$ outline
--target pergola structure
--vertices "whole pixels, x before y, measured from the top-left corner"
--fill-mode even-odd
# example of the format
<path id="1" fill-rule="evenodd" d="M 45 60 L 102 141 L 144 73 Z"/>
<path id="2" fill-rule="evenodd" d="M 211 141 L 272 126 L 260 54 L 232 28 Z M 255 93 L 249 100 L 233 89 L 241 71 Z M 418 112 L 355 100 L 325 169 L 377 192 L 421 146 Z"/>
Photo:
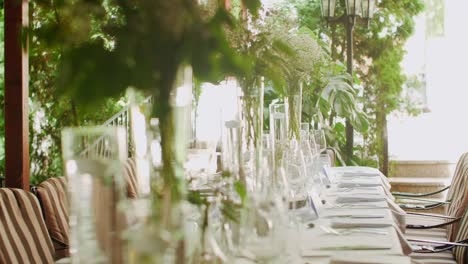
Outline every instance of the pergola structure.
<path id="1" fill-rule="evenodd" d="M 28 84 L 29 80 L 28 57 L 28 36 L 27 32 L 29 20 L 28 17 L 28 0 L 5 0 L 4 5 L 4 29 L 5 79 L 5 162 L 5 181 L 6 187 L 19 188 L 29 190 L 29 133 L 28 110 Z"/>

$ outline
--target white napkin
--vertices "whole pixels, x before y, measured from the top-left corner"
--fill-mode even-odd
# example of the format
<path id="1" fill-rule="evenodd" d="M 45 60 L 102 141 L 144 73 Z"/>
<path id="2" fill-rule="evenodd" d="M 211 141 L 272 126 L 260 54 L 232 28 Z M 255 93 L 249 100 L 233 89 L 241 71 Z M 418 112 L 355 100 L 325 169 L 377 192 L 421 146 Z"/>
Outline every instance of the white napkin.
<path id="1" fill-rule="evenodd" d="M 328 199 L 326 204 L 325 202 L 324 208 L 331 209 L 373 209 L 384 208 L 388 208 L 389 204 L 385 201 L 366 202 L 354 203 L 335 203 L 334 200 L 328 201 Z"/>
<path id="2" fill-rule="evenodd" d="M 345 196 L 340 196 L 335 199 L 335 202 L 338 203 L 354 203 L 365 202 L 369 202 L 386 201 L 387 199 L 386 197 L 382 197 L 370 195 L 356 195 L 350 196 L 352 195 L 349 195 Z"/>
<path id="3" fill-rule="evenodd" d="M 379 177 L 380 175 L 379 173 L 375 172 L 343 172 L 342 176 L 347 177 Z"/>
<path id="4" fill-rule="evenodd" d="M 330 261 L 330 264 L 396 264 L 394 263 L 403 264 L 411 264 L 411 258 L 406 256 L 382 255 L 363 256 L 360 254 L 340 254 L 338 255 L 333 255 Z"/>
<path id="5" fill-rule="evenodd" d="M 334 228 L 379 228 L 388 227 L 393 225 L 394 224 L 389 222 L 383 221 L 377 221 L 375 218 L 372 222 L 368 221 L 371 219 L 367 219 L 367 221 L 361 221 L 365 219 L 347 219 L 343 220 L 333 220 L 331 223 L 331 227 Z"/>
<path id="6" fill-rule="evenodd" d="M 334 254 L 333 252 L 352 252 L 359 252 L 359 254 L 368 254 L 376 251 L 389 250 L 393 247 L 392 243 L 385 241 L 378 241 L 374 239 L 368 240 L 363 239 L 359 242 L 354 239 L 352 242 L 348 241 L 342 241 L 337 239 L 333 240 L 326 240 L 322 238 L 320 242 L 312 245 L 302 245 L 301 252 L 301 256 L 306 257 L 329 256 Z"/>
<path id="7" fill-rule="evenodd" d="M 383 213 L 366 213 L 368 214 L 362 213 L 345 214 L 341 213 L 336 213 L 334 214 L 329 214 L 322 216 L 325 218 L 342 218 L 357 219 L 376 218 L 385 218 L 385 214 Z"/>

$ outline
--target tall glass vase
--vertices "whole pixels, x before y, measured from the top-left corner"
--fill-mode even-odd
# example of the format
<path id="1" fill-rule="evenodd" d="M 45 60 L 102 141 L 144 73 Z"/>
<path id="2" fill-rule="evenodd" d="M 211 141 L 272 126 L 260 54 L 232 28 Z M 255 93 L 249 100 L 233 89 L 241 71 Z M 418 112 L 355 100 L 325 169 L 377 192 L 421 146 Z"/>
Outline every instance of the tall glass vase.
<path id="1" fill-rule="evenodd" d="M 243 165 L 241 130 L 240 121 L 236 120 L 230 120 L 225 122 L 225 129 L 226 133 L 224 141 L 223 158 L 223 169 L 231 174 L 231 179 L 245 183 L 246 179 L 245 178 L 244 163 Z"/>
<path id="2" fill-rule="evenodd" d="M 261 170 L 262 150 L 263 119 L 264 117 L 263 113 L 264 105 L 264 89 L 263 78 L 257 78 L 257 81 L 253 82 L 250 86 L 241 81 L 242 92 L 239 97 L 240 111 L 240 117 L 242 129 L 242 137 L 244 140 L 244 149 L 243 151 L 246 155 L 247 167 L 249 170 L 251 176 L 249 185 L 251 190 L 258 189 L 261 181 L 262 174 Z"/>
<path id="3" fill-rule="evenodd" d="M 192 91 L 192 72 L 191 67 L 183 66 L 178 69 L 175 81 L 167 100 L 163 102 L 153 102 L 153 115 L 149 120 L 146 136 L 147 148 L 145 152 L 150 178 L 150 193 L 149 198 L 150 202 L 147 214 L 146 221 L 135 227 L 129 235 L 132 256 L 130 263 L 184 263 L 185 254 L 184 221 L 183 223 L 185 208 L 184 199 L 186 195 L 186 186 L 184 166 L 190 133 L 190 126 Z M 157 118 L 153 117 L 157 114 Z"/>
<path id="4" fill-rule="evenodd" d="M 290 82 L 289 93 L 287 100 L 289 104 L 289 119 L 290 117 L 289 126 L 289 137 L 292 138 L 300 139 L 300 130 L 302 110 L 302 82 L 295 81 Z"/>
<path id="5" fill-rule="evenodd" d="M 271 154 L 273 157 L 271 160 L 273 169 L 272 174 L 271 185 L 275 188 L 282 188 L 283 183 L 282 179 L 283 157 L 287 146 L 288 138 L 288 120 L 289 122 L 288 113 L 288 103 L 286 102 L 281 104 L 279 103 L 274 103 L 269 106 L 270 126 L 270 130 Z"/>
<path id="6" fill-rule="evenodd" d="M 62 150 L 65 172 L 68 181 L 70 200 L 70 250 L 72 263 L 125 263 L 122 255 L 123 249 L 123 244 L 120 238 L 120 232 L 123 227 L 124 220 L 117 210 L 118 203 L 123 199 L 125 181 L 122 176 L 122 162 L 127 157 L 126 134 L 124 128 L 116 127 L 84 127 L 82 128 L 65 128 L 62 132 Z"/>

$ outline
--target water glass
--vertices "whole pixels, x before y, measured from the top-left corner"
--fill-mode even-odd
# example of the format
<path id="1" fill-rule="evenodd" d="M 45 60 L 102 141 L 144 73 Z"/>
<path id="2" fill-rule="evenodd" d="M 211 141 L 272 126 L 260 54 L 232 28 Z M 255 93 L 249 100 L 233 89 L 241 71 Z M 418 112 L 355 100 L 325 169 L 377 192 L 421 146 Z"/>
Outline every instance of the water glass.
<path id="1" fill-rule="evenodd" d="M 285 242 L 285 211 L 282 205 L 282 200 L 272 192 L 264 192 L 253 195 L 242 212 L 241 229 L 240 254 L 244 256 L 255 260 L 256 263 L 285 263 L 277 258 L 284 254 Z"/>

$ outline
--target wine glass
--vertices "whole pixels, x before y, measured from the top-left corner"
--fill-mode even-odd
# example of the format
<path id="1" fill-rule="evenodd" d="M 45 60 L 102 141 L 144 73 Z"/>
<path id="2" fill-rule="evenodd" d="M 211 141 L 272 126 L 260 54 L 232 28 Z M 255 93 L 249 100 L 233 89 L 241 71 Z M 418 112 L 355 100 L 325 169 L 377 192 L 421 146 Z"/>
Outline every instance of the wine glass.
<path id="1" fill-rule="evenodd" d="M 325 130 L 319 129 L 317 130 L 312 130 L 312 132 L 314 136 L 315 141 L 318 146 L 320 153 L 324 151 L 325 151 L 326 147 L 327 147 L 325 134 L 324 131 Z"/>
<path id="2" fill-rule="evenodd" d="M 305 190 L 306 174 L 307 171 L 305 158 L 304 153 L 299 142 L 294 139 L 289 142 L 287 149 L 284 153 L 283 160 L 289 187 L 290 189 L 296 197 L 300 197 L 301 195 L 305 194 Z"/>

